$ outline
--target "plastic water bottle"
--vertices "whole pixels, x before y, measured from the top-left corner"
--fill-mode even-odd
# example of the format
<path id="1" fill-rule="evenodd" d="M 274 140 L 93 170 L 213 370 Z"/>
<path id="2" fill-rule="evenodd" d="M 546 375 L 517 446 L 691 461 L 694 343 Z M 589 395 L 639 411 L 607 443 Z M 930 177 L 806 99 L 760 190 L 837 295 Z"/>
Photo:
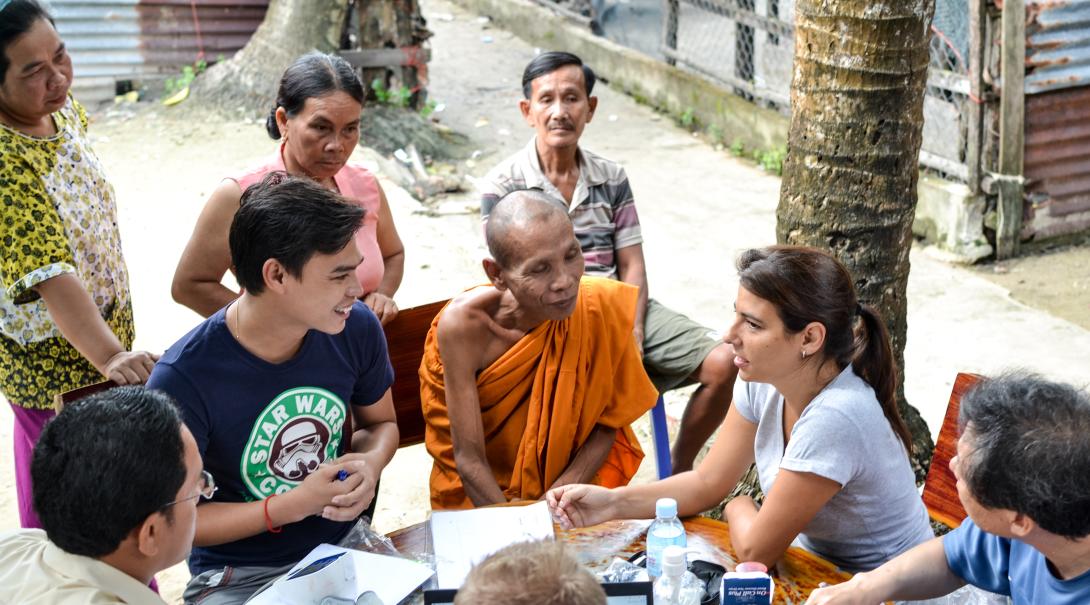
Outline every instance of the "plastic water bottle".
<path id="1" fill-rule="evenodd" d="M 679 546 L 669 545 L 662 552 L 662 575 L 655 584 L 653 591 L 654 605 L 700 605 L 705 595 L 704 584 L 692 573 L 687 570 L 686 550 Z"/>
<path id="2" fill-rule="evenodd" d="M 648 574 L 653 577 L 658 577 L 662 572 L 662 555 L 664 548 L 671 545 L 683 548 L 687 545 L 684 527 L 677 516 L 677 502 L 672 498 L 662 498 L 656 501 L 656 519 L 649 527 L 646 540 L 647 568 Z"/>

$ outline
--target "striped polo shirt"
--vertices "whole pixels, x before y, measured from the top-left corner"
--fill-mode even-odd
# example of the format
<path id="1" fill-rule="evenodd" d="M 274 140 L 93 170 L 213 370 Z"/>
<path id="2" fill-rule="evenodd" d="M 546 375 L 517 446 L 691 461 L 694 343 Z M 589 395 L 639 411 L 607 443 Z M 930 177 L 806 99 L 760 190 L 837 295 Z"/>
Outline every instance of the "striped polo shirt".
<path id="1" fill-rule="evenodd" d="M 585 261 L 585 272 L 589 275 L 617 278 L 615 251 L 633 245 L 641 244 L 643 240 L 634 200 L 625 171 L 618 164 L 583 149 L 578 150 L 580 171 L 569 212 Z M 540 165 L 534 137 L 525 148 L 500 163 L 477 183 L 480 191 L 482 222 L 486 222 L 490 211 L 502 197 L 515 190 L 534 189 L 542 191 L 564 206 L 568 206 L 562 194 L 545 176 Z"/>

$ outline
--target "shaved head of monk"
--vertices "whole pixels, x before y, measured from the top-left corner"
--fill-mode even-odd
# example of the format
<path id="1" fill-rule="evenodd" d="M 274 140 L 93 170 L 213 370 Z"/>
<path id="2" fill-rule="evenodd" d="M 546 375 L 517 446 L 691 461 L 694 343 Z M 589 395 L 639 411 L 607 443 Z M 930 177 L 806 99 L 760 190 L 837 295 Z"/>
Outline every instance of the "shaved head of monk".
<path id="1" fill-rule="evenodd" d="M 486 239 L 491 258 L 484 260 L 484 269 L 493 285 L 500 290 L 508 290 L 528 315 L 539 315 L 544 320 L 565 319 L 574 310 L 584 266 L 582 252 L 565 207 L 542 192 L 535 190 L 519 190 L 508 194 L 497 203 L 490 214 L 486 229 Z"/>

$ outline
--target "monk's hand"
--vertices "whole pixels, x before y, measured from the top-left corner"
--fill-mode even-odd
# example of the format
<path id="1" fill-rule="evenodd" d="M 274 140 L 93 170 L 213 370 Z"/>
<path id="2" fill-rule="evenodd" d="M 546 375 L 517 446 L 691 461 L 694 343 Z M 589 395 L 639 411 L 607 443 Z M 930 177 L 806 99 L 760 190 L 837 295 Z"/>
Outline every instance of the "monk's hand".
<path id="1" fill-rule="evenodd" d="M 584 484 L 572 484 L 551 489 L 546 495 L 546 500 L 554 520 L 564 529 L 594 525 L 614 518 L 612 511 L 612 505 L 615 495 L 613 491 L 599 486 Z"/>
<path id="2" fill-rule="evenodd" d="M 340 488 L 336 494 L 332 496 L 321 512 L 322 517 L 334 521 L 349 521 L 359 517 L 375 497 L 375 489 L 378 477 L 375 471 L 375 466 L 368 463 L 362 454 L 347 454 L 338 459 L 335 465 L 338 469 L 334 482 Z"/>
<path id="3" fill-rule="evenodd" d="M 393 299 L 383 294 L 377 292 L 373 292 L 368 294 L 363 298 L 363 302 L 372 310 L 382 325 L 386 325 L 398 315 L 398 308 Z"/>

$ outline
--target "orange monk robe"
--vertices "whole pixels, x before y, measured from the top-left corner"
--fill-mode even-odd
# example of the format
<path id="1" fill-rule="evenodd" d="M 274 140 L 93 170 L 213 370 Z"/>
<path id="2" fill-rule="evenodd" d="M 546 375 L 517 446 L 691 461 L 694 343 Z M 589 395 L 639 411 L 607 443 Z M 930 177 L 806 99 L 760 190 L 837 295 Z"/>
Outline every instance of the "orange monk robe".
<path id="1" fill-rule="evenodd" d="M 638 290 L 633 286 L 610 279 L 583 277 L 575 312 L 566 320 L 546 322 L 532 330 L 478 376 L 477 383 L 484 431 L 486 456 L 497 481 L 507 499 L 539 500 L 568 466 L 597 424 L 618 429 L 617 436 L 606 460 L 594 478 L 596 484 L 612 487 L 628 484 L 644 455 L 629 425 L 656 404 L 657 392 L 646 374 L 632 333 Z M 426 427 L 425 444 L 434 461 L 430 482 L 432 509 L 472 508 L 456 469 L 444 388 L 443 371 L 436 332 L 441 311 L 428 332 L 420 370 L 421 398 Z"/>

